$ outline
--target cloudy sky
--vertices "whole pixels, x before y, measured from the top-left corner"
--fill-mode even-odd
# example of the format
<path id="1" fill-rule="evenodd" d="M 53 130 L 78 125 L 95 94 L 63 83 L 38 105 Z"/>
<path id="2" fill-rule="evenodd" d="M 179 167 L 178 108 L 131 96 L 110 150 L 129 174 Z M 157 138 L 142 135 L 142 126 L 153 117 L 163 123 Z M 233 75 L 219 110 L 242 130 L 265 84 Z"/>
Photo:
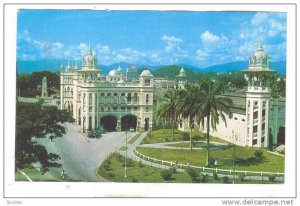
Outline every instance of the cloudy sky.
<path id="1" fill-rule="evenodd" d="M 258 39 L 262 38 L 265 51 L 271 55 L 271 61 L 281 61 L 286 59 L 286 14 L 267 12 L 263 13 L 251 12 L 197 12 L 163 11 L 100 11 L 78 10 L 20 10 L 18 14 L 17 33 L 17 58 L 24 60 L 61 59 L 80 60 L 87 52 L 90 44 L 100 63 L 106 65 L 119 62 L 125 62 L 133 64 L 159 65 L 178 64 L 188 64 L 200 67 L 205 67 L 234 61 L 247 60 L 248 56 L 254 52 L 257 46 Z"/>

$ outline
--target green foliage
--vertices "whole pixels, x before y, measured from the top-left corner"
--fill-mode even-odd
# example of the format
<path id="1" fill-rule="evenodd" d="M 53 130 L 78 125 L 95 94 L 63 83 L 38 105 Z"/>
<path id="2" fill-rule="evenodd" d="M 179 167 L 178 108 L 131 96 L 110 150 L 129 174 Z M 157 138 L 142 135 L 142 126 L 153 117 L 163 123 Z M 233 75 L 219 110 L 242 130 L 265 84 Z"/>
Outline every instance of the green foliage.
<path id="1" fill-rule="evenodd" d="M 255 158 L 260 159 L 263 157 L 263 152 L 260 150 L 258 149 L 254 151 L 254 154 Z"/>
<path id="2" fill-rule="evenodd" d="M 214 171 L 213 176 L 214 180 L 219 180 L 219 177 L 217 173 L 215 172 Z"/>
<path id="3" fill-rule="evenodd" d="M 176 166 L 172 166 L 171 168 L 170 166 L 170 172 L 171 170 L 172 174 L 176 174 L 177 172 Z"/>
<path id="4" fill-rule="evenodd" d="M 228 176 L 223 176 L 222 181 L 223 179 L 223 183 L 228 184 L 229 182 L 229 180 Z"/>
<path id="5" fill-rule="evenodd" d="M 187 132 L 183 132 L 182 135 L 182 139 L 183 141 L 187 141 L 190 140 L 190 134 Z"/>
<path id="6" fill-rule="evenodd" d="M 140 168 L 144 167 L 144 166 L 141 160 L 140 160 L 138 165 Z"/>
<path id="7" fill-rule="evenodd" d="M 245 182 L 246 180 L 246 176 L 244 174 L 240 174 L 239 177 L 241 182 Z"/>
<path id="8" fill-rule="evenodd" d="M 269 175 L 268 178 L 270 182 L 275 182 L 275 180 L 276 176 L 274 175 Z"/>
<path id="9" fill-rule="evenodd" d="M 201 174 L 201 183 L 207 183 L 208 181 L 208 174 Z"/>
<path id="10" fill-rule="evenodd" d="M 199 173 L 196 169 L 189 167 L 186 169 L 186 171 L 190 176 L 193 180 L 194 179 L 198 177 L 199 175 Z"/>
<path id="11" fill-rule="evenodd" d="M 169 170 L 162 170 L 164 171 L 160 171 L 162 172 L 160 173 L 162 178 L 167 181 L 171 180 L 171 178 L 173 173 Z"/>
<path id="12" fill-rule="evenodd" d="M 55 90 L 59 90 L 60 84 L 60 78 L 58 73 L 54 73 L 46 71 L 42 71 L 44 72 L 34 72 L 31 74 L 18 74 L 17 77 L 17 88 L 20 89 L 21 96 L 31 97 L 35 97 L 37 95 L 41 95 L 41 90 L 37 87 L 42 84 L 42 79 L 44 76 L 47 77 L 48 94 L 50 95 L 55 93 Z"/>
<path id="13" fill-rule="evenodd" d="M 59 155 L 52 153 L 48 153 L 45 147 L 37 143 L 37 139 L 42 138 L 48 138 L 52 141 L 58 137 L 62 137 L 65 133 L 65 129 L 64 122 L 72 122 L 74 121 L 70 113 L 64 110 L 62 111 L 56 107 L 50 106 L 43 107 L 40 103 L 21 103 L 17 102 L 16 109 L 16 145 L 15 152 L 16 156 L 15 167 L 21 169 L 33 163 L 40 163 L 42 167 L 40 172 L 44 173 L 48 171 L 50 167 L 60 167 L 61 165 L 56 161 L 60 159 Z"/>
<path id="14" fill-rule="evenodd" d="M 131 179 L 133 183 L 137 183 L 138 181 L 138 179 L 134 177 L 131 178 Z"/>

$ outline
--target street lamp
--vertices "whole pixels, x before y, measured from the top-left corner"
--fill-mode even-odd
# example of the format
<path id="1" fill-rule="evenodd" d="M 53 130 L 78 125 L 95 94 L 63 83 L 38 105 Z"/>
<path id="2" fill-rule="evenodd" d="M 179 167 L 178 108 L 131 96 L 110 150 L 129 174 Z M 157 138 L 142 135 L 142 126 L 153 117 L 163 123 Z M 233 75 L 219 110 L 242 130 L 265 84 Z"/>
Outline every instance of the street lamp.
<path id="1" fill-rule="evenodd" d="M 127 120 L 126 118 L 125 125 L 126 123 L 125 127 L 125 131 L 126 141 L 125 146 L 126 144 L 125 153 L 125 168 L 124 166 L 125 171 L 124 178 L 127 178 Z"/>
<path id="2" fill-rule="evenodd" d="M 232 131 L 233 143 L 233 184 L 235 184 L 235 149 L 236 151 L 235 145 L 235 141 L 237 137 L 237 136 L 234 131 Z"/>

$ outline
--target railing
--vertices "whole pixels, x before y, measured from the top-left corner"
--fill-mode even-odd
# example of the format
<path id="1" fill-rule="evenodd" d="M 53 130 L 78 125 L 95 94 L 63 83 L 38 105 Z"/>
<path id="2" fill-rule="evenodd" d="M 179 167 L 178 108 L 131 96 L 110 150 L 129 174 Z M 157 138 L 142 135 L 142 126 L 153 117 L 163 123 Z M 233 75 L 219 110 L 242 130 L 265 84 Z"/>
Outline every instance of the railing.
<path id="1" fill-rule="evenodd" d="M 188 164 L 178 163 L 170 161 L 161 160 L 154 158 L 149 157 L 139 152 L 135 149 L 134 152 L 137 156 L 145 160 L 155 163 L 168 166 L 175 166 L 181 169 L 193 168 L 203 170 L 201 171 L 205 172 L 228 173 L 232 174 L 234 173 L 238 173 L 246 175 L 250 175 L 251 174 L 263 176 L 264 175 L 271 175 L 284 176 L 284 173 L 276 172 L 269 172 L 259 171 L 261 172 L 253 171 L 249 171 L 237 170 L 227 169 L 209 168 L 202 166 L 196 166 Z"/>

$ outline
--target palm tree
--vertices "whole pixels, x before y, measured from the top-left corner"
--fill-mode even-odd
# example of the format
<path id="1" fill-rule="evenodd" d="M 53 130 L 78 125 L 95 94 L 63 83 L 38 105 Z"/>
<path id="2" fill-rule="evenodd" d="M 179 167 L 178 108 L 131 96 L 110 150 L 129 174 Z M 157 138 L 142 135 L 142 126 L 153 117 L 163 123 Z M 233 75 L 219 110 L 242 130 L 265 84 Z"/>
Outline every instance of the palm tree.
<path id="1" fill-rule="evenodd" d="M 185 89 L 186 90 L 181 90 L 179 93 L 180 98 L 178 101 L 178 111 L 182 118 L 186 119 L 187 118 L 188 118 L 190 131 L 190 150 L 192 150 L 192 131 L 194 127 L 194 123 L 197 113 L 199 113 L 199 107 L 201 102 L 200 89 L 199 85 L 186 84 Z"/>
<path id="2" fill-rule="evenodd" d="M 166 118 L 171 120 L 172 132 L 172 137 L 174 140 L 174 125 L 177 119 L 178 114 L 177 109 L 178 94 L 178 90 L 172 89 L 171 90 L 167 90 L 167 91 L 164 95 L 164 102 L 160 107 L 158 110 L 158 113 L 157 113 L 159 117 L 166 119 Z"/>
<path id="3" fill-rule="evenodd" d="M 232 105 L 232 100 L 227 97 L 222 96 L 220 95 L 224 94 L 224 89 L 223 85 L 218 82 L 215 82 L 211 80 L 209 81 L 205 81 L 201 83 L 200 82 L 201 97 L 202 101 L 198 115 L 198 119 L 200 123 L 201 121 L 202 126 L 204 126 L 205 120 L 206 117 L 207 137 L 206 135 L 207 143 L 207 152 L 206 165 L 208 166 L 210 165 L 209 138 L 210 128 L 211 126 L 213 130 L 216 130 L 216 126 L 219 122 L 219 118 L 221 117 L 225 124 L 225 126 L 227 126 L 226 122 L 226 118 L 225 114 L 229 116 L 231 119 L 232 113 L 230 109 Z"/>

